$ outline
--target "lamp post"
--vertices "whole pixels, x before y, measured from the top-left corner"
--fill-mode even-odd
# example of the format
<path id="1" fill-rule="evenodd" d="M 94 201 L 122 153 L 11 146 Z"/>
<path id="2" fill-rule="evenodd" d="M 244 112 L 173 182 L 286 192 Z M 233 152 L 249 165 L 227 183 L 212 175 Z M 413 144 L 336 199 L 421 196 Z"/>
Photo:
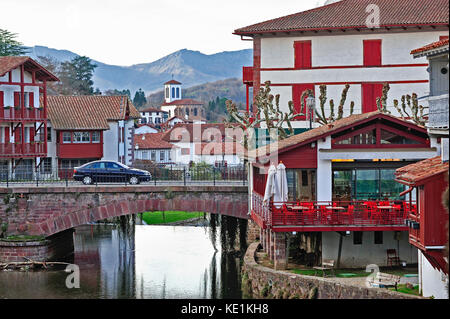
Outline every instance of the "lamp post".
<path id="1" fill-rule="evenodd" d="M 310 95 L 306 98 L 306 103 L 308 115 L 309 120 L 310 124 L 310 129 L 312 129 L 312 122 L 314 114 L 315 104 L 315 99 L 313 95 L 312 94 L 308 94 Z"/>

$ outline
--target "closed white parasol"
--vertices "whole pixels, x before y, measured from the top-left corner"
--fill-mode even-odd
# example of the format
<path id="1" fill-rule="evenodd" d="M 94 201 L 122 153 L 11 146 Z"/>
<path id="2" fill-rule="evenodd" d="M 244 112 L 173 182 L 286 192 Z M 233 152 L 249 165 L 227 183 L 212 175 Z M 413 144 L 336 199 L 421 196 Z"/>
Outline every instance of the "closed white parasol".
<path id="1" fill-rule="evenodd" d="M 288 186 L 286 172 L 286 168 L 285 166 L 281 161 L 277 167 L 277 172 L 276 176 L 279 193 L 280 202 L 281 204 L 279 205 L 288 201 Z"/>
<path id="2" fill-rule="evenodd" d="M 278 182 L 276 177 L 277 173 L 277 168 L 273 165 L 271 165 L 268 172 L 268 175 L 265 189 L 264 202 L 265 203 L 271 199 L 273 196 L 273 201 L 276 202 L 280 201 L 281 199 L 279 196 L 280 192 L 279 191 Z"/>

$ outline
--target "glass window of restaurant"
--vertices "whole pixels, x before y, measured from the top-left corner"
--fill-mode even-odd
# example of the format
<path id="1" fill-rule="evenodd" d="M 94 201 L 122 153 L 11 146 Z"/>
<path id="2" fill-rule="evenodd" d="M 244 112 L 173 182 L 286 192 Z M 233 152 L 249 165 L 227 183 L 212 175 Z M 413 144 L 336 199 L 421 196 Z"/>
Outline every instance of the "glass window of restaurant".
<path id="1" fill-rule="evenodd" d="M 386 200 L 384 199 L 394 200 L 401 199 L 399 194 L 405 190 L 405 186 L 395 181 L 395 172 L 396 168 L 387 168 L 351 168 L 347 169 L 341 168 L 333 168 L 333 200 L 339 201 L 364 200 Z"/>
<path id="2" fill-rule="evenodd" d="M 316 169 L 287 169 L 286 173 L 288 185 L 288 201 L 316 201 Z"/>

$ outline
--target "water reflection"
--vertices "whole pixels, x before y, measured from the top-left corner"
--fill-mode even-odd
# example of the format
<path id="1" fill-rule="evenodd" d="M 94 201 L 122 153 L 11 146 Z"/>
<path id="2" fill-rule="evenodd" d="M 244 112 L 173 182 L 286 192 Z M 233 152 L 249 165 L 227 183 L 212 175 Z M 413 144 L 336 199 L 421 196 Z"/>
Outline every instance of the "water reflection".
<path id="1" fill-rule="evenodd" d="M 210 222 L 211 226 L 206 227 L 184 226 L 157 226 L 135 225 L 132 220 L 121 220 L 121 227 L 114 225 L 89 225 L 76 228 L 75 241 L 74 263 L 80 267 L 80 289 L 68 289 L 65 285 L 67 274 L 62 270 L 56 271 L 0 272 L 0 298 L 149 298 L 154 299 L 173 298 L 177 299 L 202 298 L 241 298 L 240 281 L 240 255 L 238 242 L 242 244 L 240 223 L 233 218 L 226 218 L 212 215 Z"/>

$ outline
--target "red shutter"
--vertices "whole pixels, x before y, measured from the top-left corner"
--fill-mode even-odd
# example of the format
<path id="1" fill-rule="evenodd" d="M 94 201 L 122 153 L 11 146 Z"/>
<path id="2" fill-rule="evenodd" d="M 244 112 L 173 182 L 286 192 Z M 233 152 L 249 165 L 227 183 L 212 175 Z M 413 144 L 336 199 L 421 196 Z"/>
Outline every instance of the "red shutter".
<path id="1" fill-rule="evenodd" d="M 4 118 L 4 92 L 2 91 L 0 91 L 0 118 Z"/>
<path id="2" fill-rule="evenodd" d="M 20 92 L 14 92 L 14 106 L 16 107 L 20 107 Z"/>
<path id="3" fill-rule="evenodd" d="M 35 129 L 34 127 L 30 127 L 29 130 L 29 132 L 30 142 L 34 142 L 35 140 Z"/>
<path id="4" fill-rule="evenodd" d="M 363 43 L 363 65 L 366 66 L 381 66 L 382 62 L 382 57 L 381 40 L 364 40 Z"/>
<path id="5" fill-rule="evenodd" d="M 4 105 L 4 92 L 2 91 L 0 91 L 0 107 L 3 107 Z"/>
<path id="6" fill-rule="evenodd" d="M 445 40 L 449 38 L 449 36 L 440 36 L 439 39 L 439 41 L 441 41 Z"/>
<path id="7" fill-rule="evenodd" d="M 15 143 L 20 143 L 22 142 L 21 137 L 21 128 L 17 127 L 15 131 L 14 132 L 14 139 Z"/>
<path id="8" fill-rule="evenodd" d="M 302 110 L 301 107 L 301 103 L 300 99 L 302 94 L 304 91 L 309 89 L 313 91 L 314 93 L 314 84 L 296 84 L 292 86 L 292 91 L 293 97 L 292 95 L 292 100 L 294 104 L 294 109 L 297 113 L 299 112 L 303 112 L 301 113 L 305 114 L 304 116 L 297 117 L 296 120 L 306 120 L 306 115 L 306 110 Z M 305 96 L 303 103 L 304 104 L 304 108 L 306 108 L 306 100 L 307 96 Z"/>
<path id="9" fill-rule="evenodd" d="M 5 130 L 5 135 L 4 133 L 5 139 L 5 143 L 10 143 L 10 127 L 6 127 L 4 128 Z"/>
<path id="10" fill-rule="evenodd" d="M 377 97 L 381 97 L 382 96 L 383 84 L 363 83 L 362 86 L 362 113 L 372 112 L 377 110 L 377 106 L 376 101 Z"/>
<path id="11" fill-rule="evenodd" d="M 311 41 L 295 41 L 294 44 L 294 65 L 295 69 L 308 69 L 312 67 L 311 45 Z"/>
<path id="12" fill-rule="evenodd" d="M 34 107 L 34 94 L 35 93 L 31 92 L 29 94 L 29 105 L 27 106 L 31 107 Z"/>

